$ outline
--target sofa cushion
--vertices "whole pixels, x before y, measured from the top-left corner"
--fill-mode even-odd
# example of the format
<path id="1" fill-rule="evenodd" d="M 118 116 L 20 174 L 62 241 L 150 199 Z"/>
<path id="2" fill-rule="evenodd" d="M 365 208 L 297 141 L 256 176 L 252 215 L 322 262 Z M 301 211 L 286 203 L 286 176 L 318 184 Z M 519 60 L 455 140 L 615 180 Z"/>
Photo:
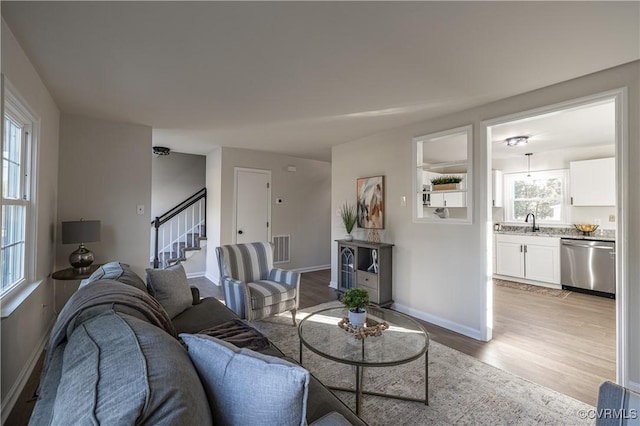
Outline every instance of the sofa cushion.
<path id="1" fill-rule="evenodd" d="M 306 405 L 310 373 L 301 367 L 281 359 L 245 349 L 239 349 L 230 344 L 210 336 L 182 334 L 180 336 L 188 347 L 189 354 L 203 383 L 214 418 L 222 424 L 235 425 L 304 425 L 306 421 Z"/>
<path id="2" fill-rule="evenodd" d="M 202 298 L 199 304 L 190 307 L 171 320 L 177 333 L 196 333 L 202 330 L 231 320 L 238 317 L 234 313 L 221 302 L 215 298 L 212 297 Z"/>
<path id="3" fill-rule="evenodd" d="M 296 287 L 292 287 L 278 282 L 267 280 L 259 280 L 259 281 L 247 283 L 251 298 L 252 309 L 257 310 L 289 300 L 294 299 L 296 295 Z"/>
<path id="4" fill-rule="evenodd" d="M 184 268 L 180 263 L 164 269 L 147 269 L 147 283 L 149 292 L 164 308 L 167 312 L 170 318 L 174 318 L 192 305 L 193 299 Z"/>
<path id="5" fill-rule="evenodd" d="M 103 279 L 110 279 L 118 281 L 125 284 L 131 285 L 143 291 L 147 292 L 147 287 L 142 279 L 130 269 L 129 265 L 118 262 L 109 262 L 99 267 L 89 278 L 82 280 L 79 287 L 85 286 L 93 282 Z"/>
<path id="6" fill-rule="evenodd" d="M 205 394 L 195 370 L 186 352 L 177 340 L 158 328 L 139 319 L 110 311 L 93 318 L 77 326 L 69 338 L 64 351 L 61 376 L 53 409 L 51 424 L 143 424 L 165 425 L 186 424 L 211 425 L 212 421 Z"/>

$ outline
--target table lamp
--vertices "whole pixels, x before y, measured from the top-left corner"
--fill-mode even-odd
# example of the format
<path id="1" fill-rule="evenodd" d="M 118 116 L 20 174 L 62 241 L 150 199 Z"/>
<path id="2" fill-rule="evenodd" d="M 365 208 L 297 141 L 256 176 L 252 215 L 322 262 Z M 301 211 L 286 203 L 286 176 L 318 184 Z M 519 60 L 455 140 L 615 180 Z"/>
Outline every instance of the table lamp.
<path id="1" fill-rule="evenodd" d="M 68 244 L 79 243 L 79 248 L 69 255 L 69 261 L 71 265 L 76 273 L 85 273 L 89 271 L 89 266 L 94 262 L 94 254 L 83 245 L 87 242 L 96 242 L 100 241 L 101 231 L 101 222 L 98 220 L 91 220 L 89 221 L 82 220 L 74 221 L 62 222 L 62 244 Z"/>

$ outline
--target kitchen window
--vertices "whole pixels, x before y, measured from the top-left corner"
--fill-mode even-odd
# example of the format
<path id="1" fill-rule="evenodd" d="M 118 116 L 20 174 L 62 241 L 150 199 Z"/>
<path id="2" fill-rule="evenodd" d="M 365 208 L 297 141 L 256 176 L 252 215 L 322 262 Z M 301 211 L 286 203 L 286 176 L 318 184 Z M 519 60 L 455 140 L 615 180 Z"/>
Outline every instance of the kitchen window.
<path id="1" fill-rule="evenodd" d="M 507 222 L 524 222 L 528 213 L 533 213 L 536 218 L 536 222 L 542 224 L 562 224 L 569 223 L 568 213 L 569 209 L 567 194 L 568 170 L 552 170 L 527 173 L 521 173 L 505 174 L 505 216 Z"/>
<path id="2" fill-rule="evenodd" d="M 0 222 L 1 226 L 0 253 L 0 298 L 22 284 L 34 278 L 35 260 L 33 253 L 35 232 L 34 233 L 35 192 L 33 187 L 35 139 L 33 133 L 36 120 L 11 89 L 5 85 L 2 147 L 2 186 Z"/>

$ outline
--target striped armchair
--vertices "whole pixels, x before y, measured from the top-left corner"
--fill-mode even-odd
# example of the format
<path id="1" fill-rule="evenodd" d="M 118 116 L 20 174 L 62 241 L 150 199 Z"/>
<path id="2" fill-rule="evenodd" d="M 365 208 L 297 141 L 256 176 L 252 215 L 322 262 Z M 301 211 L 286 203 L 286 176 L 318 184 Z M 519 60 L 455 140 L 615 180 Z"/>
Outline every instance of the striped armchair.
<path id="1" fill-rule="evenodd" d="M 242 318 L 251 321 L 258 320 L 269 316 L 288 311 L 292 312 L 293 324 L 296 325 L 295 317 L 298 306 L 300 279 L 299 273 L 280 269 L 273 267 L 273 245 L 267 241 L 243 244 L 226 245 L 215 248 L 226 305 Z"/>

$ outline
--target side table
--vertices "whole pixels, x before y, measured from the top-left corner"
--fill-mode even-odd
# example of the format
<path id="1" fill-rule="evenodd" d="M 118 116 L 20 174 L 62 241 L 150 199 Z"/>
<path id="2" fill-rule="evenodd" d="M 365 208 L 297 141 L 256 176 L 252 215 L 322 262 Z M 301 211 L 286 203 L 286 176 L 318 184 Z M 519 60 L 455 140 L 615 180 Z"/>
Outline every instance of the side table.
<path id="1" fill-rule="evenodd" d="M 97 270 L 103 264 L 92 264 L 89 268 L 87 272 L 82 273 L 78 273 L 71 267 L 54 272 L 51 276 L 54 280 L 67 281 L 76 281 L 77 286 L 72 283 L 67 286 L 66 282 L 63 285 L 63 290 L 58 295 L 57 289 L 57 285 L 54 281 L 53 295 L 54 313 L 58 314 L 66 302 L 77 289 L 80 280 L 88 278 L 91 274 Z M 59 302 L 58 298 L 62 299 Z"/>

